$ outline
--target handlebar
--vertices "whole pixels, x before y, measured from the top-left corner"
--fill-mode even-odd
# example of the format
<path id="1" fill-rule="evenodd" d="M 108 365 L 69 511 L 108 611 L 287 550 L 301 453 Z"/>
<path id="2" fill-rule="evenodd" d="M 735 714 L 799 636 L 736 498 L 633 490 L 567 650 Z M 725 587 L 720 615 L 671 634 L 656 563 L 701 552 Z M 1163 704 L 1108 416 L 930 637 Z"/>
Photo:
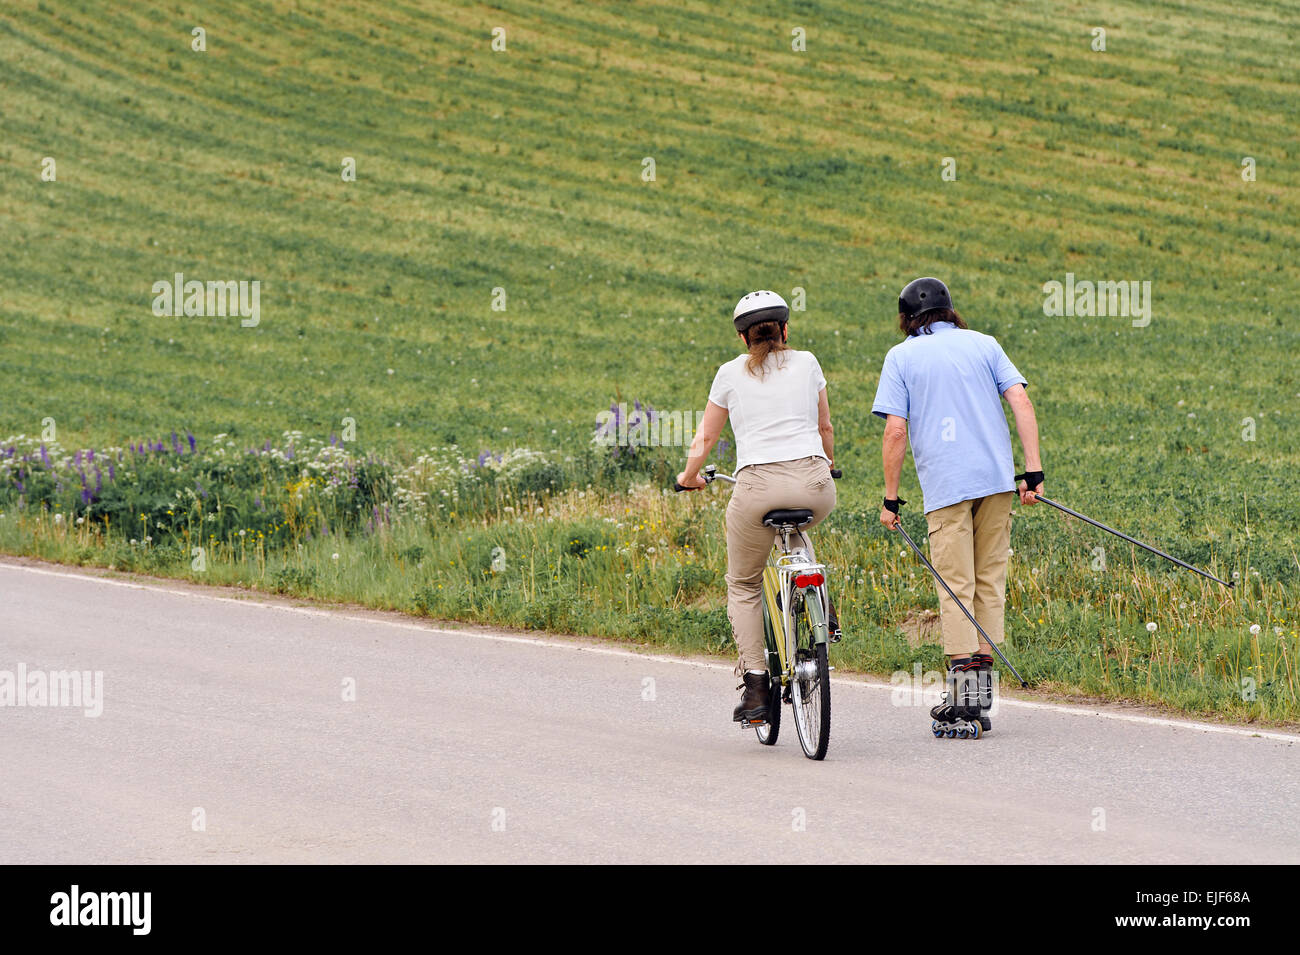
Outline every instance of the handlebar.
<path id="1" fill-rule="evenodd" d="M 718 473 L 715 465 L 708 465 L 701 471 L 706 487 L 718 479 L 728 483 L 735 484 L 737 479 L 731 475 Z M 674 480 L 674 491 L 678 492 L 700 490 L 695 487 L 686 487 Z M 832 468 L 830 472 L 833 479 L 838 480 L 842 478 L 842 469 Z"/>

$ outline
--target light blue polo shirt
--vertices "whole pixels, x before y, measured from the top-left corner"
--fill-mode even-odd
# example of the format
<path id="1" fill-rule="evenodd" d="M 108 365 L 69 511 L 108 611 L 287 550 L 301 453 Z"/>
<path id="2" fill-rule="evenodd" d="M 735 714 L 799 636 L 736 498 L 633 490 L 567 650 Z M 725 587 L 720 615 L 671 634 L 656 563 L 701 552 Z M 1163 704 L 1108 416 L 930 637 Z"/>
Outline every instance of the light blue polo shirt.
<path id="1" fill-rule="evenodd" d="M 1027 384 L 994 337 L 938 321 L 931 326 L 932 333 L 911 336 L 889 350 L 885 358 L 872 411 L 883 418 L 890 414 L 905 417 L 926 513 L 957 503 L 1015 489 L 1011 440 L 1000 395 L 1015 384 Z"/>

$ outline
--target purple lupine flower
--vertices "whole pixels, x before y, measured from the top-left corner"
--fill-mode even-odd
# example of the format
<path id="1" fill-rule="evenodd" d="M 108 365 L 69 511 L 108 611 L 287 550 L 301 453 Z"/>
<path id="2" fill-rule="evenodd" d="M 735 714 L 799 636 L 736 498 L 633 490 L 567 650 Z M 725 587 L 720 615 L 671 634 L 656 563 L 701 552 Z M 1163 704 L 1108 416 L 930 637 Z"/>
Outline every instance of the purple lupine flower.
<path id="1" fill-rule="evenodd" d="M 156 444 L 155 450 L 161 453 L 164 453 L 166 449 L 164 444 L 160 439 Z"/>
<path id="2" fill-rule="evenodd" d="M 17 491 L 21 494 L 25 493 L 25 486 L 22 480 L 18 478 L 15 478 L 15 483 Z"/>
<path id="3" fill-rule="evenodd" d="M 80 466 L 83 452 L 79 450 L 74 454 L 73 463 L 76 466 Z"/>
<path id="4" fill-rule="evenodd" d="M 40 454 L 43 465 L 47 468 L 50 466 L 50 463 L 46 447 L 43 441 L 40 446 Z"/>
<path id="5" fill-rule="evenodd" d="M 254 501 L 255 505 L 258 509 L 258 510 L 265 511 L 265 508 L 262 501 L 260 497 L 260 493 L 256 493 Z"/>
<path id="6" fill-rule="evenodd" d="M 96 478 L 94 492 L 97 495 L 101 493 L 102 489 L 102 474 L 97 464 L 95 467 L 95 476 Z"/>
<path id="7" fill-rule="evenodd" d="M 81 494 L 81 501 L 84 506 L 88 506 L 91 502 L 93 496 L 91 490 L 87 487 L 83 487 Z"/>
<path id="8" fill-rule="evenodd" d="M 115 465 L 113 462 L 109 462 L 109 479 L 110 483 L 115 482 Z"/>
<path id="9" fill-rule="evenodd" d="M 337 438 L 335 434 L 331 432 L 329 441 L 329 445 L 332 446 L 336 445 Z"/>
<path id="10" fill-rule="evenodd" d="M 265 453 L 269 453 L 272 448 L 272 444 L 270 439 L 268 438 L 265 443 L 262 450 Z"/>
<path id="11" fill-rule="evenodd" d="M 190 433 L 187 428 L 186 436 L 191 455 L 195 454 L 196 444 L 196 440 L 192 433 Z"/>
<path id="12" fill-rule="evenodd" d="M 86 453 L 88 462 L 94 462 L 94 453 L 95 453 L 93 449 L 88 449 Z"/>
<path id="13" fill-rule="evenodd" d="M 199 494 L 201 498 L 206 499 L 208 495 L 204 488 L 203 488 L 200 483 L 196 478 L 195 487 L 195 491 Z"/>
<path id="14" fill-rule="evenodd" d="M 179 455 L 181 452 L 181 448 L 177 434 L 174 430 L 171 434 L 172 444 L 174 452 Z"/>
<path id="15" fill-rule="evenodd" d="M 286 460 L 293 460 L 294 454 L 294 450 L 292 445 L 289 445 L 285 451 L 285 456 Z"/>

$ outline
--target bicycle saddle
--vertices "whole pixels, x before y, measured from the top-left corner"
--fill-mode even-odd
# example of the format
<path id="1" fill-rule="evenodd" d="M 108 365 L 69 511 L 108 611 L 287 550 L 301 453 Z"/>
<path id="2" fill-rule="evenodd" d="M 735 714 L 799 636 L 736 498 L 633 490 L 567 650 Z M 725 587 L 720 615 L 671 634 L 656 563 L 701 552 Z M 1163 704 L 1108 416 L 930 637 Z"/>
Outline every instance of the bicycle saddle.
<path id="1" fill-rule="evenodd" d="M 765 514 L 762 523 L 767 526 L 778 526 L 788 524 L 798 527 L 802 527 L 812 521 L 814 515 L 812 509 L 797 508 L 793 509 L 773 509 Z"/>

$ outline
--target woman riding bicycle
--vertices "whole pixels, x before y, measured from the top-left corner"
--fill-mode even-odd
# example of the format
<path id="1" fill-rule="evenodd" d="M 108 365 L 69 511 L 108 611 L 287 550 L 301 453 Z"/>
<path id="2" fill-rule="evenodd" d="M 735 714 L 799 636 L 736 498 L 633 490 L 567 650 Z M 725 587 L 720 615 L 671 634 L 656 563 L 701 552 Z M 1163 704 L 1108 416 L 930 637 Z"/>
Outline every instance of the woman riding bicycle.
<path id="1" fill-rule="evenodd" d="M 686 489 L 706 486 L 699 473 L 730 415 L 736 443 L 736 485 L 726 512 L 728 614 L 739 653 L 737 673 L 743 680 L 741 700 L 732 714 L 735 721 L 761 720 L 767 717 L 769 688 L 762 615 L 762 574 L 774 541 L 773 529 L 762 524 L 763 515 L 775 508 L 809 508 L 814 513 L 808 529 L 823 520 L 837 504 L 833 476 L 833 440 L 825 378 L 813 353 L 787 347 L 789 308 L 781 296 L 767 290 L 745 294 L 734 310 L 733 323 L 748 352 L 722 365 L 715 375 L 704 416 L 690 446 L 686 468 L 676 479 Z M 809 557 L 814 559 L 812 545 L 805 535 Z M 832 609 L 831 632 L 838 637 Z"/>

